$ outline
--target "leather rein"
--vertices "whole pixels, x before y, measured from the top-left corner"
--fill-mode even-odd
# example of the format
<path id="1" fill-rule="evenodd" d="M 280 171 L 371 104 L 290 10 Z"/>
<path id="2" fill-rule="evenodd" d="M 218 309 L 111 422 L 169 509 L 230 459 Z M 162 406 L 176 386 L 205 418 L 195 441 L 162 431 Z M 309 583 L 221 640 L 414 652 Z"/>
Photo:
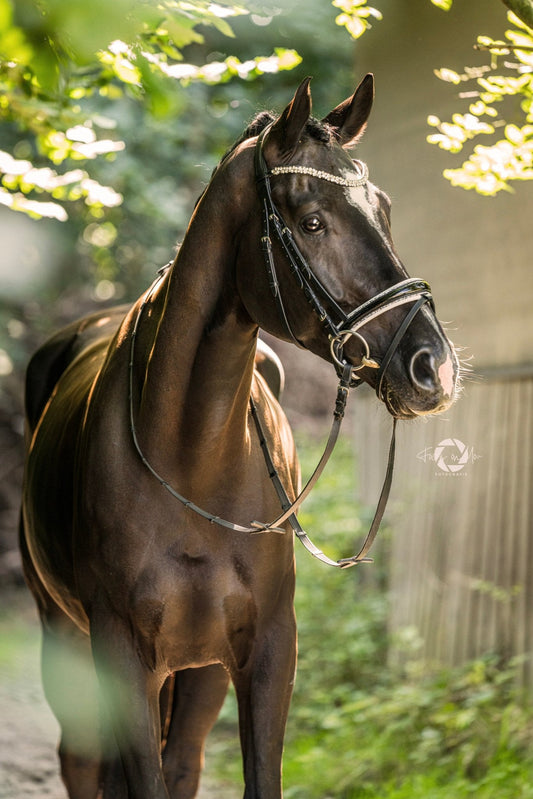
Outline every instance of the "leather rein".
<path id="1" fill-rule="evenodd" d="M 255 534 L 267 532 L 286 533 L 281 526 L 286 520 L 298 539 L 312 555 L 327 565 L 344 568 L 372 560 L 367 554 L 377 534 L 386 506 L 392 481 L 395 452 L 396 419 L 394 418 L 385 479 L 372 523 L 360 551 L 348 558 L 332 560 L 313 544 L 297 519 L 296 510 L 309 494 L 325 468 L 337 441 L 350 388 L 362 383 L 357 371 L 365 367 L 378 369 L 377 396 L 382 400 L 385 373 L 407 329 L 422 306 L 433 302 L 429 285 L 421 279 L 407 279 L 379 293 L 349 313 L 345 313 L 310 268 L 272 199 L 270 177 L 286 174 L 305 174 L 343 186 L 363 186 L 369 175 L 365 164 L 354 160 L 356 172 L 350 177 L 339 176 L 304 166 L 275 167 L 269 171 L 263 156 L 263 143 L 270 126 L 258 137 L 254 159 L 255 177 L 262 208 L 262 232 L 261 243 L 270 286 L 281 318 L 291 339 L 299 346 L 303 346 L 292 331 L 284 306 L 276 273 L 271 231 L 280 245 L 291 272 L 329 338 L 332 357 L 339 379 L 332 424 L 324 451 L 313 473 L 295 500 L 291 502 L 274 464 L 254 401 L 250 395 L 250 408 L 269 475 L 280 501 L 282 513 L 270 523 L 252 521 L 248 527 L 228 521 L 201 508 L 174 489 L 152 466 L 141 449 L 136 432 L 133 403 L 133 368 L 136 338 L 143 310 L 171 264 L 163 267 L 140 305 L 131 336 L 129 370 L 129 419 L 133 443 L 142 462 L 163 487 L 184 506 L 210 522 L 239 533 Z M 364 325 L 391 309 L 407 303 L 414 303 L 396 332 L 381 362 L 371 357 L 368 343 L 359 332 Z M 355 365 L 344 357 L 344 346 L 351 336 L 357 338 L 364 348 L 360 363 Z"/>

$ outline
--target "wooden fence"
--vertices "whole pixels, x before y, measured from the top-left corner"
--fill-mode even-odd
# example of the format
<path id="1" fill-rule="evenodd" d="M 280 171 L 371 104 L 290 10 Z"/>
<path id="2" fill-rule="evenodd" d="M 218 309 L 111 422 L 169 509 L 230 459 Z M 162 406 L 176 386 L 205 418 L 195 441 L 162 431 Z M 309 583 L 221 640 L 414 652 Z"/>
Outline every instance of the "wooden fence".
<path id="1" fill-rule="evenodd" d="M 420 640 L 421 654 L 426 661 L 453 664 L 494 651 L 504 657 L 533 654 L 533 369 L 514 369 L 510 373 L 488 372 L 482 380 L 466 383 L 463 396 L 446 416 L 400 424 L 395 480 L 387 518 L 392 528 L 390 547 L 391 629 L 394 634 L 409 628 Z M 358 401 L 354 421 L 361 498 L 368 504 L 377 495 L 384 473 L 389 424 L 372 395 Z M 524 681 L 533 688 L 533 660 L 525 659 Z M 393 649 L 392 658 L 401 656 L 400 649 Z M 375 556 L 380 557 L 378 543 Z"/>

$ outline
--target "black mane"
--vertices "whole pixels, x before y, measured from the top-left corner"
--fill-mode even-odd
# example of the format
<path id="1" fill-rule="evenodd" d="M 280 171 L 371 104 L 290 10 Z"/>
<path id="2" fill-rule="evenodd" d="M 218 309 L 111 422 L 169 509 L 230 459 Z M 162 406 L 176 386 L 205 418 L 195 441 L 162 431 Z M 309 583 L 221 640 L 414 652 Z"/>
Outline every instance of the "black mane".
<path id="1" fill-rule="evenodd" d="M 241 135 L 225 154 L 221 160 L 221 163 L 242 143 L 248 139 L 257 136 L 272 122 L 276 119 L 276 115 L 269 111 L 260 111 L 253 119 Z M 329 126 L 312 117 L 310 117 L 306 125 L 305 131 L 309 136 L 317 141 L 328 144 L 332 141 L 333 135 Z"/>

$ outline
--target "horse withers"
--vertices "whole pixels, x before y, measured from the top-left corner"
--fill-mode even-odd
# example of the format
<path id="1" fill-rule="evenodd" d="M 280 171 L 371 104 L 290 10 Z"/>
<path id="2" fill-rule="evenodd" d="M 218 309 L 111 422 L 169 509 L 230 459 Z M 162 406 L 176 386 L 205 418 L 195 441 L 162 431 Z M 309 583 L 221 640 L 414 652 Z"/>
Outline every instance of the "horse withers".
<path id="1" fill-rule="evenodd" d="M 391 243 L 388 198 L 369 181 L 366 166 L 347 155 L 365 128 L 373 100 L 373 77 L 367 74 L 355 92 L 321 121 L 312 118 L 309 80 L 303 82 L 279 118 L 262 112 L 220 163 L 196 207 L 177 258 L 133 306 L 98 313 L 64 329 L 38 351 L 29 365 L 27 381 L 28 448 L 24 487 L 21 541 L 26 578 L 38 605 L 43 630 L 42 671 L 46 696 L 61 726 L 60 764 L 69 799 L 187 799 L 196 796 L 206 737 L 220 710 L 231 678 L 237 694 L 246 799 L 280 799 L 284 731 L 295 673 L 296 629 L 293 607 L 295 581 L 293 538 L 288 518 L 273 530 L 269 523 L 280 517 L 280 497 L 265 465 L 264 447 L 290 501 L 298 495 L 299 471 L 290 428 L 273 392 L 255 364 L 258 328 L 296 343 L 332 363 L 347 384 L 360 379 L 373 385 L 395 419 L 443 411 L 454 399 L 458 368 L 455 353 L 435 316 L 427 283 L 409 278 Z"/>

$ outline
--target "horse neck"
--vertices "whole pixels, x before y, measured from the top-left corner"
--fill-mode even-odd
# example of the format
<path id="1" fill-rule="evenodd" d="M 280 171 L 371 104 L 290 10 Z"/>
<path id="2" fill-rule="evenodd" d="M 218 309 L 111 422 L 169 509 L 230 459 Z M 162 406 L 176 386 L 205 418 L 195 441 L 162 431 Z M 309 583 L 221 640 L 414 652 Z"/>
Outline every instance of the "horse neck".
<path id="1" fill-rule="evenodd" d="M 145 364 L 141 403 L 138 415 L 138 429 L 147 457 L 170 469 L 176 468 L 189 474 L 195 462 L 211 457 L 236 457 L 247 440 L 247 420 L 254 361 L 257 328 L 243 313 L 234 285 L 234 231 L 221 225 L 218 204 L 207 196 L 197 208 L 175 263 L 154 296 L 153 306 L 147 314 L 150 329 L 144 342 Z"/>

